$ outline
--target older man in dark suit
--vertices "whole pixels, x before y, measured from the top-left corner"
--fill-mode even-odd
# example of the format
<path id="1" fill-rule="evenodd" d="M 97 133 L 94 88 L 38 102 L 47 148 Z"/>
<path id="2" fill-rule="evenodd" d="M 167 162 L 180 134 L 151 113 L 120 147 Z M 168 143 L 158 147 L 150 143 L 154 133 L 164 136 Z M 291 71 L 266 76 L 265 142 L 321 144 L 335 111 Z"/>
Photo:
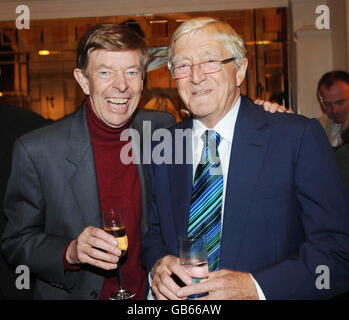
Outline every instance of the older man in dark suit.
<path id="1" fill-rule="evenodd" d="M 168 147 L 173 152 L 171 162 L 151 165 L 150 175 L 152 183 L 152 208 L 149 219 L 149 230 L 143 241 L 142 259 L 152 279 L 152 289 L 158 299 L 187 299 L 190 295 L 209 294 L 198 299 L 326 299 L 349 289 L 349 200 L 347 191 L 336 166 L 335 160 L 325 134 L 317 120 L 294 115 L 267 113 L 240 94 L 240 88 L 243 83 L 248 63 L 243 41 L 229 25 L 211 18 L 195 18 L 186 21 L 173 33 L 169 48 L 169 65 L 181 98 L 193 115 L 193 119 L 186 120 L 171 129 L 172 137 L 179 137 L 177 133 L 190 132 L 182 146 L 177 144 L 175 138 Z M 193 237 L 205 236 L 207 240 L 209 273 L 203 281 L 198 282 L 191 270 L 180 263 L 177 236 L 186 235 Z M 186 154 L 185 163 L 178 162 L 178 153 Z M 177 275 L 186 286 L 182 287 L 175 280 Z"/>

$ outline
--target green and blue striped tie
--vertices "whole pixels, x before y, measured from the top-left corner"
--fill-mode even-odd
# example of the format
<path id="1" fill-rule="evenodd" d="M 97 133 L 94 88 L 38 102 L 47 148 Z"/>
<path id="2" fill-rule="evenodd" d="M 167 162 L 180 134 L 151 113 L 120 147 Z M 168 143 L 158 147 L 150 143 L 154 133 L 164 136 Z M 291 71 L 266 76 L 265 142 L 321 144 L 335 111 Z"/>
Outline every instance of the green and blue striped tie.
<path id="1" fill-rule="evenodd" d="M 197 167 L 194 180 L 188 227 L 188 236 L 194 237 L 197 236 L 205 236 L 207 240 L 209 271 L 219 270 L 220 247 L 221 237 L 221 220 L 222 206 L 223 178 L 221 165 L 219 157 L 218 148 L 221 139 L 219 134 L 213 130 L 206 130 L 203 136 L 205 143 L 200 162 Z"/>

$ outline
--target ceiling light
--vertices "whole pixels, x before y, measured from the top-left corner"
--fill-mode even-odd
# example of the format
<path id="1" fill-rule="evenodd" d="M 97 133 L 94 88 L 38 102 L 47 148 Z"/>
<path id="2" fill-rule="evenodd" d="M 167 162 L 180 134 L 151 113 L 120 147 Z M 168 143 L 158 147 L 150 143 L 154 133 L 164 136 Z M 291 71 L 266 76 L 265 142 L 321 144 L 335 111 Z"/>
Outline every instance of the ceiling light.
<path id="1" fill-rule="evenodd" d="M 37 52 L 39 53 L 37 54 L 42 55 L 50 55 L 50 51 L 48 50 L 41 50 Z"/>

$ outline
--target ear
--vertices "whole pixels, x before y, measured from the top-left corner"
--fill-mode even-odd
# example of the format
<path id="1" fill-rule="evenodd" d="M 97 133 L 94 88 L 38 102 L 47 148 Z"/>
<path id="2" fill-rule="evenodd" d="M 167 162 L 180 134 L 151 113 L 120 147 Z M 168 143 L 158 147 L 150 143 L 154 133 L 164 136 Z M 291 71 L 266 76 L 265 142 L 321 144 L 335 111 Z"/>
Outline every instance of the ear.
<path id="1" fill-rule="evenodd" d="M 246 73 L 248 65 L 248 60 L 247 58 L 243 58 L 240 65 L 237 70 L 236 75 L 236 83 L 237 87 L 240 87 L 242 84 L 244 80 Z"/>
<path id="2" fill-rule="evenodd" d="M 81 69 L 75 68 L 73 71 L 74 76 L 76 80 L 85 94 L 87 95 L 91 94 L 89 92 L 89 81 L 88 79 L 82 71 Z"/>

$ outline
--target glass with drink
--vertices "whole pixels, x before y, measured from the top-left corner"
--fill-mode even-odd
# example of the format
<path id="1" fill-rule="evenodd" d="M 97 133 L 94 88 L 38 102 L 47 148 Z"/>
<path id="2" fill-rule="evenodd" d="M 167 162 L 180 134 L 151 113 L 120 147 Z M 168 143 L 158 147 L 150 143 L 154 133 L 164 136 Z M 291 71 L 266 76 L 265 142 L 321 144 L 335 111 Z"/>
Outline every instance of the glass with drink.
<path id="1" fill-rule="evenodd" d="M 103 211 L 103 229 L 107 232 L 115 237 L 118 243 L 118 247 L 121 251 L 121 255 L 120 258 L 126 254 L 128 247 L 128 240 L 125 226 L 123 218 L 122 211 L 120 210 L 109 209 Z M 120 262 L 117 267 L 118 272 L 119 288 L 117 292 L 111 294 L 109 298 L 111 300 L 124 300 L 129 299 L 135 296 L 135 293 L 129 291 L 124 288 L 124 286 L 121 268 Z"/>
<path id="2" fill-rule="evenodd" d="M 184 236 L 179 236 L 179 244 L 180 264 L 184 266 L 189 275 L 193 278 L 193 283 L 197 283 L 202 279 L 208 278 L 208 262 L 207 247 L 206 238 L 203 236 L 192 237 Z M 193 295 L 188 298 L 189 300 L 207 295 L 207 293 L 201 293 L 203 294 Z"/>

